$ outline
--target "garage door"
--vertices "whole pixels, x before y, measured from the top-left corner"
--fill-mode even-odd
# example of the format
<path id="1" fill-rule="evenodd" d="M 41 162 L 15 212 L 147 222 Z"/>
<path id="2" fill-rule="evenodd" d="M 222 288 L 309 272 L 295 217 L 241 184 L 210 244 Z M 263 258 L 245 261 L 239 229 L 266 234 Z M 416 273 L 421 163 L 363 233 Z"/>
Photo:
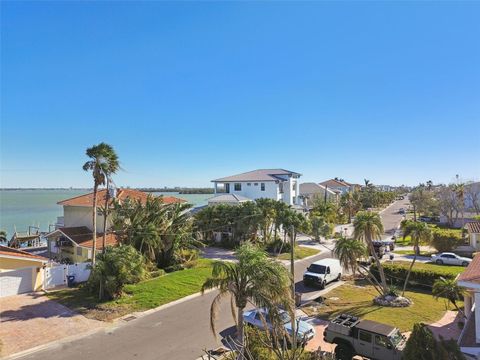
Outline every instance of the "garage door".
<path id="1" fill-rule="evenodd" d="M 15 270 L 3 272 L 0 272 L 0 297 L 10 296 L 33 291 L 32 282 L 32 268 L 25 268 L 23 269 Z"/>

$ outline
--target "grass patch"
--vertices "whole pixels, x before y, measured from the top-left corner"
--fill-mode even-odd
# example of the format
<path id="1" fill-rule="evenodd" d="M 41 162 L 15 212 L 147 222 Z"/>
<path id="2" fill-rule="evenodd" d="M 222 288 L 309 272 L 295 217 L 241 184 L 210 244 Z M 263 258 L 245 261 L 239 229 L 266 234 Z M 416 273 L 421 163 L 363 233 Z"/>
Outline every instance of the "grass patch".
<path id="1" fill-rule="evenodd" d="M 392 252 L 396 254 L 407 255 L 415 255 L 415 252 L 412 250 L 395 250 Z M 432 255 L 438 253 L 434 251 L 420 251 L 420 256 L 429 257 Z"/>
<path id="2" fill-rule="evenodd" d="M 330 319 L 342 313 L 346 313 L 366 319 L 392 325 L 397 327 L 403 332 L 412 330 L 414 324 L 418 322 L 431 323 L 439 320 L 444 314 L 446 310 L 453 310 L 453 307 L 449 308 L 443 300 L 435 300 L 430 293 L 413 291 L 407 291 L 404 295 L 413 301 L 413 305 L 406 308 L 402 308 L 384 307 L 373 304 L 373 298 L 378 295 L 372 286 L 362 283 L 354 284 L 350 282 L 346 284 L 334 289 L 326 294 L 325 306 L 322 306 L 317 316 L 326 319 Z"/>
<path id="3" fill-rule="evenodd" d="M 300 246 L 295 246 L 294 255 L 294 259 L 297 260 L 301 259 L 318 254 L 320 251 L 316 249 Z M 283 253 L 278 256 L 277 259 L 284 260 L 290 260 L 290 253 Z"/>
<path id="4" fill-rule="evenodd" d="M 125 294 L 120 298 L 115 300 L 104 302 L 99 302 L 96 296 L 89 293 L 84 287 L 61 290 L 49 293 L 48 297 L 82 314 L 87 317 L 105 321 L 111 320 L 133 311 L 137 311 L 146 310 L 157 307 L 195 293 L 199 292 L 204 281 L 211 275 L 212 265 L 213 261 L 205 259 L 199 259 L 195 267 L 171 273 L 163 276 L 148 280 L 132 285 L 125 286 Z"/>

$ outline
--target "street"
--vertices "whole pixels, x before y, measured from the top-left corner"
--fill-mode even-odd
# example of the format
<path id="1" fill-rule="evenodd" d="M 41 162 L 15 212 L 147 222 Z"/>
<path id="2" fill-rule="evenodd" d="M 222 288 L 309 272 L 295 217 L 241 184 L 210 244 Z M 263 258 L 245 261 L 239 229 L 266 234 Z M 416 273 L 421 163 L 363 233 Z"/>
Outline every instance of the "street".
<path id="1" fill-rule="evenodd" d="M 173 359 L 177 360 L 192 360 L 202 355 L 202 350 L 215 348 L 221 345 L 222 335 L 232 332 L 234 323 L 229 307 L 228 301 L 224 301 L 218 316 L 217 328 L 218 334 L 216 340 L 210 330 L 209 319 L 210 305 L 217 291 L 213 291 L 203 296 L 196 297 L 118 326 L 102 330 L 96 333 L 70 342 L 60 343 L 41 351 L 22 357 L 22 359 L 49 360 L 70 359 L 68 360 L 103 359 L 128 360 L 132 359 L 153 360 Z M 406 207 L 408 200 L 395 202 L 381 214 L 386 233 L 390 238 L 403 217 L 397 213 L 399 208 Z M 302 286 L 302 275 L 309 264 L 314 261 L 331 256 L 331 252 L 326 249 L 320 254 L 311 259 L 295 262 L 295 278 L 298 290 L 309 291 Z"/>

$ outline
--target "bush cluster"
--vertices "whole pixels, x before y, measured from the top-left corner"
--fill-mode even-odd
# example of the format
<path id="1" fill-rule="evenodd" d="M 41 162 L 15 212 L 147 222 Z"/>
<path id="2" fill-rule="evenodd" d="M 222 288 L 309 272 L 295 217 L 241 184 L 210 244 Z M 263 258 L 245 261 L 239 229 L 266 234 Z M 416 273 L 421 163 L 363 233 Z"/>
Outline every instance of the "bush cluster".
<path id="1" fill-rule="evenodd" d="M 433 234 L 432 245 L 437 251 L 442 252 L 447 252 L 451 251 L 458 246 L 462 244 L 462 235 L 457 231 L 449 229 L 434 228 L 432 232 Z"/>
<path id="2" fill-rule="evenodd" d="M 275 254 L 282 253 L 286 253 L 291 251 L 291 243 L 288 241 L 285 242 L 279 238 L 278 238 L 273 241 L 267 244 L 265 250 L 268 252 Z"/>
<path id="3" fill-rule="evenodd" d="M 441 277 L 448 279 L 453 279 L 457 276 L 454 274 L 439 270 L 430 270 L 417 268 L 413 267 L 412 271 L 409 278 L 409 285 L 414 287 L 431 290 L 435 281 L 436 280 Z M 389 284 L 402 286 L 408 273 L 408 266 L 404 266 L 395 264 L 383 264 L 385 275 Z M 378 279 L 380 279 L 377 267 L 375 264 L 371 266 L 371 273 Z"/>

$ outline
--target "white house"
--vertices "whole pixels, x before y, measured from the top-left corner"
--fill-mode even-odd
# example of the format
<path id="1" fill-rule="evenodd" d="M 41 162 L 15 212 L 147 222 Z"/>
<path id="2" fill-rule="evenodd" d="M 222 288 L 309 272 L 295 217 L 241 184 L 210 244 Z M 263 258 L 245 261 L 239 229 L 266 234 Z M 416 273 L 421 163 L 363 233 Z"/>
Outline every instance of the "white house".
<path id="1" fill-rule="evenodd" d="M 480 356 L 480 309 L 476 309 L 476 303 L 480 304 L 480 257 L 478 254 L 468 266 L 463 273 L 460 274 L 457 280 L 457 284 L 467 289 L 467 291 L 464 297 L 464 309 L 467 320 L 458 341 L 461 351 L 478 359 Z"/>
<path id="2" fill-rule="evenodd" d="M 246 198 L 254 200 L 260 198 L 267 198 L 282 201 L 289 205 L 299 205 L 299 180 L 301 174 L 283 169 L 260 169 L 256 170 L 213 180 L 215 192 L 216 195 L 231 194 L 239 195 Z"/>
<path id="3" fill-rule="evenodd" d="M 342 194 L 352 191 L 357 188 L 360 188 L 360 185 L 352 184 L 349 183 L 343 180 L 337 179 L 329 179 L 318 184 L 334 191 L 338 191 Z"/>

